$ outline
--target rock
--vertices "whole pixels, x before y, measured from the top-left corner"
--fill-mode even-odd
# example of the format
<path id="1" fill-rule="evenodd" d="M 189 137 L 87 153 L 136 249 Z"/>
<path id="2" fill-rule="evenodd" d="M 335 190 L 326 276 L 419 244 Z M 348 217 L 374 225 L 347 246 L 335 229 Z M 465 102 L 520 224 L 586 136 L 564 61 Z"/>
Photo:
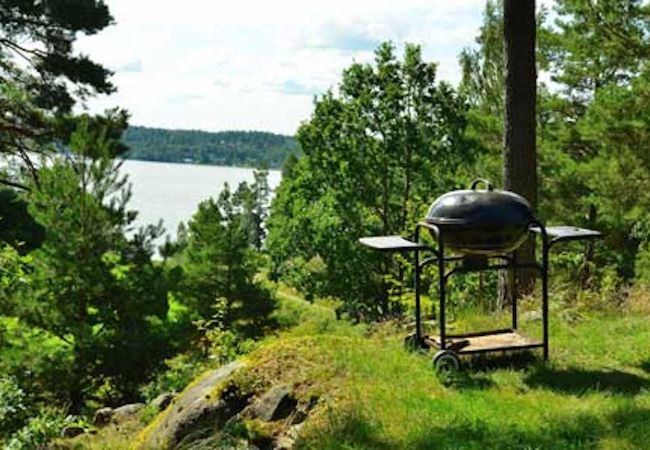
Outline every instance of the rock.
<path id="1" fill-rule="evenodd" d="M 153 427 L 146 429 L 144 434 L 140 436 L 138 448 L 142 449 L 175 447 L 190 434 L 197 436 L 197 440 L 202 438 L 201 433 L 222 427 L 226 421 L 242 411 L 248 402 L 249 396 L 240 394 L 235 386 L 223 387 L 231 375 L 242 366 L 241 362 L 236 361 L 216 370 L 210 370 L 175 398 L 174 402 L 163 412 Z"/>
<path id="2" fill-rule="evenodd" d="M 122 423 L 133 418 L 140 410 L 146 406 L 144 403 L 134 403 L 132 404 L 127 404 L 114 409 L 112 413 L 112 422 L 118 424 Z"/>
<path id="3" fill-rule="evenodd" d="M 93 418 L 93 425 L 98 426 L 102 426 L 107 425 L 111 421 L 113 414 L 113 408 L 108 407 L 104 407 L 99 409 L 95 411 Z"/>
<path id="4" fill-rule="evenodd" d="M 84 428 L 80 426 L 71 425 L 63 428 L 61 432 L 61 437 L 66 438 L 73 438 L 82 434 L 86 432 Z"/>
<path id="5" fill-rule="evenodd" d="M 154 399 L 151 403 L 152 406 L 156 408 L 157 411 L 162 411 L 166 409 L 173 400 L 176 394 L 173 393 L 162 393 Z"/>
<path id="6" fill-rule="evenodd" d="M 250 417 L 269 422 L 284 419 L 294 412 L 298 403 L 291 393 L 291 389 L 285 385 L 280 385 L 272 388 L 257 402 L 250 408 Z"/>

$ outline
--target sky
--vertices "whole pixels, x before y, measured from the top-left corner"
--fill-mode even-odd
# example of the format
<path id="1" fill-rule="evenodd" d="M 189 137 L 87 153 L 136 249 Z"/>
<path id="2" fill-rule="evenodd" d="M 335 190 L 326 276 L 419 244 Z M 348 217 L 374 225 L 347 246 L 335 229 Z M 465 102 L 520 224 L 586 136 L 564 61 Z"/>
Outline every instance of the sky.
<path id="1" fill-rule="evenodd" d="M 293 135 L 301 122 L 308 119 L 313 108 L 314 97 L 337 85 L 342 71 L 353 62 L 370 62 L 373 57 L 373 51 L 381 41 L 392 40 L 399 49 L 407 42 L 421 44 L 425 60 L 439 62 L 438 77 L 455 84 L 461 79 L 457 56 L 463 48 L 473 45 L 480 23 L 485 0 L 381 0 L 273 1 L 251 0 L 220 1 L 210 0 L 105 0 L 117 23 L 94 36 L 83 36 L 77 41 L 76 49 L 116 72 L 112 79 L 119 92 L 88 101 L 87 108 L 94 113 L 115 105 L 125 108 L 131 113 L 131 124 L 175 129 L 228 130 L 259 130 Z"/>

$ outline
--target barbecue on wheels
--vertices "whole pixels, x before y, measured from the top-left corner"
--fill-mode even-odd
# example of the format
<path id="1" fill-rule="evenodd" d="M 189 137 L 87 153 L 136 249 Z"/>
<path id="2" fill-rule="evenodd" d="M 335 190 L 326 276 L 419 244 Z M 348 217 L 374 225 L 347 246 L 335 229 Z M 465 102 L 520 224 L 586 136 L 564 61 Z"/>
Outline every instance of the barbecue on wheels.
<path id="1" fill-rule="evenodd" d="M 460 371 L 460 360 L 457 354 L 452 351 L 448 350 L 440 350 L 434 355 L 433 360 L 433 365 L 437 373 L 442 374 L 451 374 Z"/>

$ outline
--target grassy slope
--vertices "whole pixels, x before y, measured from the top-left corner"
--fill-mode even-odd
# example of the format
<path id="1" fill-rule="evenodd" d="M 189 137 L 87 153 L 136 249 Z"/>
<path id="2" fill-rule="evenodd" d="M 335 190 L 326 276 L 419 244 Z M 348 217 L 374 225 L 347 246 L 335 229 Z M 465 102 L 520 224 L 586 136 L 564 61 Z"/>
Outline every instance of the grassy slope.
<path id="1" fill-rule="evenodd" d="M 650 448 L 650 317 L 641 315 L 609 315 L 592 316 L 570 326 L 555 318 L 552 329 L 552 363 L 545 365 L 537 359 L 525 361 L 526 358 L 473 361 L 473 366 L 449 385 L 444 385 L 432 374 L 430 354 L 409 354 L 403 350 L 399 330 L 391 325 L 382 326 L 370 333 L 361 328 L 343 324 L 329 325 L 317 321 L 300 327 L 257 353 L 279 355 L 285 352 L 295 356 L 284 356 L 284 360 L 314 360 L 318 371 L 328 367 L 329 381 L 321 380 L 332 399 L 330 408 L 307 426 L 299 448 L 338 449 L 420 449 L 443 448 L 455 449 L 520 448 L 566 449 L 573 448 Z"/>
<path id="2" fill-rule="evenodd" d="M 267 338 L 247 359 L 249 368 L 239 375 L 241 384 L 260 391 L 270 384 L 290 383 L 306 398 L 319 396 L 320 404 L 302 429 L 298 449 L 565 449 L 580 448 L 635 449 L 650 448 L 650 316 L 638 314 L 599 315 L 587 318 L 571 326 L 555 317 L 552 329 L 552 362 L 546 366 L 537 359 L 494 359 L 472 362 L 473 366 L 449 384 L 443 385 L 432 372 L 429 354 L 407 353 L 400 342 L 404 329 L 396 324 L 379 325 L 370 329 L 335 320 L 326 308 L 309 305 L 284 292 L 282 317 L 286 323 L 302 323 L 278 336 Z M 247 424 L 248 433 L 265 433 L 257 424 Z M 117 448 L 96 442 L 82 448 Z M 456 328 L 465 325 L 458 320 Z"/>
<path id="3" fill-rule="evenodd" d="M 650 319 L 637 317 L 611 318 L 592 318 L 570 330 L 566 327 L 556 327 L 553 361 L 548 367 L 538 362 L 519 367 L 474 367 L 449 386 L 443 386 L 432 374 L 429 355 L 405 354 L 398 339 L 391 335 L 366 338 L 352 332 L 338 344 L 333 354 L 334 363 L 345 376 L 346 386 L 342 396 L 348 399 L 305 437 L 302 448 L 387 448 L 423 449 L 438 448 L 542 448 L 546 449 L 591 448 L 648 448 L 650 442 Z M 610 336 L 615 337 L 607 346 L 604 341 Z"/>

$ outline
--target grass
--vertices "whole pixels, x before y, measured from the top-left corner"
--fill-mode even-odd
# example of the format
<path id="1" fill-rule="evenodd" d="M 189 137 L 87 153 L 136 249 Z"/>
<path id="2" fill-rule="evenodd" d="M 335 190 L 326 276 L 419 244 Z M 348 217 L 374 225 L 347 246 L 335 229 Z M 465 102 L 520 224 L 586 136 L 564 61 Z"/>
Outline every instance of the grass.
<path id="1" fill-rule="evenodd" d="M 565 319 L 559 310 L 554 313 L 551 324 L 551 362 L 543 363 L 538 353 L 508 354 L 464 361 L 466 369 L 447 383 L 441 382 L 433 372 L 430 353 L 404 351 L 402 340 L 406 330 L 403 324 L 392 323 L 358 326 L 336 320 L 332 311 L 321 305 L 308 305 L 289 290 L 281 290 L 278 317 L 285 330 L 262 341 L 252 353 L 246 356 L 246 369 L 237 372 L 235 382 L 249 392 L 263 392 L 271 385 L 290 384 L 302 402 L 318 397 L 318 405 L 303 426 L 296 449 L 563 449 L 650 449 L 650 315 L 639 309 L 613 313 L 598 313 Z M 452 325 L 456 331 L 502 325 L 508 318 L 468 312 L 457 316 Z M 134 437 L 108 430 L 75 448 L 127 448 Z M 224 436 L 213 436 L 195 448 L 221 448 Z M 540 322 L 524 321 L 520 326 L 534 336 L 539 333 Z M 235 436 L 261 432 L 252 425 L 244 423 Z"/>
<path id="2" fill-rule="evenodd" d="M 327 348 L 338 374 L 342 374 L 336 400 L 320 418 L 305 429 L 299 448 L 320 449 L 579 449 L 588 448 L 619 449 L 643 449 L 650 444 L 650 317 L 640 315 L 612 316 L 601 315 L 585 319 L 572 326 L 554 319 L 552 330 L 552 362 L 544 365 L 536 356 L 500 357 L 469 361 L 469 368 L 450 384 L 444 385 L 432 373 L 430 355 L 405 353 L 397 333 L 385 332 L 366 337 L 353 330 L 335 346 L 328 342 Z M 326 350 L 312 347 L 313 353 Z"/>
<path id="3" fill-rule="evenodd" d="M 57 439 L 47 447 L 56 450 L 107 450 L 128 449 L 132 445 L 134 437 L 142 429 L 150 415 L 150 411 L 145 411 L 133 418 L 118 425 L 112 424 L 102 428 L 95 430 L 95 433 L 87 433 L 72 439 Z"/>

